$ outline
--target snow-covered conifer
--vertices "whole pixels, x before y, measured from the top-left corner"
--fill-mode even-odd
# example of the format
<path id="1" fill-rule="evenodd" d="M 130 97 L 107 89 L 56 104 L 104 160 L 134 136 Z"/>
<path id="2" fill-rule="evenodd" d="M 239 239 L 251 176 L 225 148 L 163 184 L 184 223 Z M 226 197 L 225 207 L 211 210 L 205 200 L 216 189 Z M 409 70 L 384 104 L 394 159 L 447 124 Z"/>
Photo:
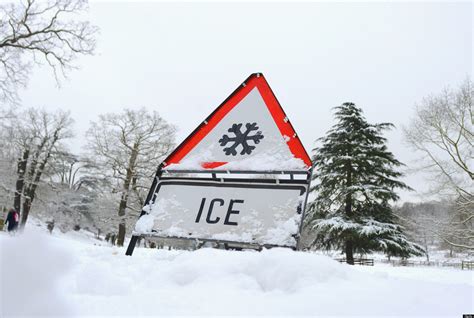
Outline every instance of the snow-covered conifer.
<path id="1" fill-rule="evenodd" d="M 382 135 L 383 131 L 392 127 L 390 123 L 369 124 L 364 117 L 361 109 L 349 102 L 335 108 L 335 116 L 337 123 L 330 129 L 325 137 L 319 139 L 322 145 L 314 149 L 313 161 L 315 168 L 313 179 L 314 185 L 311 190 L 317 196 L 309 205 L 309 213 L 306 222 L 314 238 L 313 246 L 341 249 L 345 252 L 347 263 L 353 264 L 355 252 L 364 253 L 375 251 L 383 251 L 389 255 L 406 257 L 423 253 L 422 247 L 407 240 L 402 231 L 402 227 L 396 224 L 390 203 L 398 199 L 395 189 L 410 189 L 407 185 L 397 179 L 402 175 L 395 169 L 403 165 L 387 150 L 386 139 Z"/>

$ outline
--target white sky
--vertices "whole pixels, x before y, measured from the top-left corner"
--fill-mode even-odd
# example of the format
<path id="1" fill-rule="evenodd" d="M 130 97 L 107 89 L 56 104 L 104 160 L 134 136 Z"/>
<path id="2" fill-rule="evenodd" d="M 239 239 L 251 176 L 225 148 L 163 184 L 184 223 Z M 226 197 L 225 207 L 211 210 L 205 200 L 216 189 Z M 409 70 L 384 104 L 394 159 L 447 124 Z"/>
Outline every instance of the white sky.
<path id="1" fill-rule="evenodd" d="M 71 73 L 59 90 L 49 70 L 39 68 L 32 76 L 28 88 L 21 92 L 23 106 L 70 109 L 76 121 L 77 138 L 70 145 L 78 152 L 90 121 L 96 120 L 99 113 L 117 112 L 126 107 L 156 109 L 165 119 L 179 127 L 178 142 L 183 139 L 251 73 L 262 71 L 309 152 L 313 149 L 315 139 L 324 135 L 333 123 L 331 107 L 351 100 L 364 109 L 369 122 L 392 122 L 399 128 L 388 134 L 391 150 L 409 166 L 416 157 L 404 143 L 400 128 L 409 122 L 415 103 L 428 94 L 438 92 L 447 85 L 455 86 L 472 73 L 473 43 L 472 3 L 408 3 L 346 3 L 315 2 L 211 3 L 119 2 L 91 2 L 90 19 L 102 29 L 98 39 L 98 53 L 92 57 L 81 58 L 78 63 L 81 68 Z M 404 180 L 419 191 L 426 188 L 421 176 L 411 175 Z M 416 200 L 416 194 L 403 194 L 403 200 Z"/>

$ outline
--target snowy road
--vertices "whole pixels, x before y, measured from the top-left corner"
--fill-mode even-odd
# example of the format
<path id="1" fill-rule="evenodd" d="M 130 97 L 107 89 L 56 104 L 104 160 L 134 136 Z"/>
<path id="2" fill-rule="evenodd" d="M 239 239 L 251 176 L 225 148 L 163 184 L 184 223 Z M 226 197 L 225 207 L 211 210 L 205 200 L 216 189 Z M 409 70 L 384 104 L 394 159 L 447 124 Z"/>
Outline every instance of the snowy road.
<path id="1" fill-rule="evenodd" d="M 434 268 L 394 268 L 389 266 L 351 267 L 336 262 L 324 256 L 278 249 L 261 252 L 235 252 L 207 249 L 191 252 L 136 249 L 133 257 L 124 257 L 124 249 L 101 246 L 100 242 L 76 234 L 51 236 L 32 229 L 26 235 L 12 238 L 0 232 L 1 258 L 1 316 L 18 315 L 36 316 L 57 314 L 61 316 L 110 315 L 134 316 L 141 315 L 281 315 L 291 316 L 300 315 L 339 316 L 439 316 L 462 317 L 463 313 L 474 313 L 474 271 Z M 21 302 L 23 292 L 26 296 L 25 303 Z"/>

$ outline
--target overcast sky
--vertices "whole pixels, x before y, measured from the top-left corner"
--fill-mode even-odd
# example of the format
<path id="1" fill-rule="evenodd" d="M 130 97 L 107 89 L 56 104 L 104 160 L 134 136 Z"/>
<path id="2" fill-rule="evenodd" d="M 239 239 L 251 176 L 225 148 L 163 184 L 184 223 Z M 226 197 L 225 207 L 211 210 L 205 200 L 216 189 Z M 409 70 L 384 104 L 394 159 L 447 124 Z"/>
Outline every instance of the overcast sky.
<path id="1" fill-rule="evenodd" d="M 102 29 L 98 38 L 98 50 L 96 56 L 81 58 L 78 62 L 80 69 L 70 73 L 69 79 L 58 89 L 48 69 L 37 69 L 28 86 L 21 94 L 23 106 L 40 106 L 50 109 L 62 108 L 71 110 L 78 136 L 71 144 L 73 149 L 79 151 L 90 121 L 96 120 L 99 113 L 117 112 L 126 107 L 155 109 L 167 120 L 179 128 L 178 143 L 184 138 L 251 73 L 262 71 L 309 152 L 313 148 L 315 139 L 324 135 L 333 123 L 331 108 L 344 102 L 351 101 L 362 107 L 369 122 L 393 122 L 398 128 L 388 135 L 391 149 L 401 161 L 411 166 L 416 157 L 404 143 L 401 127 L 409 122 L 415 103 L 428 94 L 438 92 L 448 85 L 455 86 L 472 74 L 473 40 L 472 6 L 471 2 L 457 3 L 332 3 L 328 2 L 302 3 L 223 3 L 101 2 L 90 3 L 90 20 Z M 411 175 L 404 180 L 417 190 L 427 189 L 421 176 Z M 403 194 L 403 200 L 416 200 L 416 194 Z"/>

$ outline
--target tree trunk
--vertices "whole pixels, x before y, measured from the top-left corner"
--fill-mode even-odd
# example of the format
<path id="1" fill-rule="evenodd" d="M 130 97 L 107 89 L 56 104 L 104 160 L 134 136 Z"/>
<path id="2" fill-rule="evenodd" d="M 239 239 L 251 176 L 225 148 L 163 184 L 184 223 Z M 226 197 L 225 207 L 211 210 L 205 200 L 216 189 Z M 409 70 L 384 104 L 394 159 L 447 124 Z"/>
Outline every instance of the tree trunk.
<path id="1" fill-rule="evenodd" d="M 346 259 L 346 263 L 352 265 L 354 265 L 353 246 L 353 244 L 352 240 L 348 239 L 346 242 L 345 249 Z"/>
<path id="2" fill-rule="evenodd" d="M 29 156 L 29 150 L 25 150 L 24 149 L 22 158 L 19 158 L 17 166 L 17 173 L 18 179 L 17 177 L 14 199 L 14 208 L 19 214 L 21 210 L 21 200 L 23 192 L 24 186 L 24 178 L 26 171 L 27 164 Z"/>
<path id="3" fill-rule="evenodd" d="M 138 149 L 139 145 L 135 143 L 130 157 L 125 179 L 124 181 L 123 190 L 119 206 L 118 215 L 120 219 L 119 228 L 118 226 L 117 246 L 123 246 L 124 244 L 126 229 L 125 217 L 125 213 L 127 205 L 129 192 L 133 177 L 135 164 L 137 159 L 138 153 Z"/>
<path id="4" fill-rule="evenodd" d="M 125 235 L 126 231 L 126 225 L 124 220 L 119 223 L 118 231 L 117 242 L 117 246 L 123 246 L 124 244 Z"/>
<path id="5" fill-rule="evenodd" d="M 30 198 L 28 196 L 23 203 L 23 212 L 21 216 L 20 229 L 23 229 L 26 224 L 31 206 L 32 202 Z"/>
<path id="6" fill-rule="evenodd" d="M 31 206 L 35 198 L 36 190 L 41 179 L 42 174 L 51 155 L 54 146 L 58 139 L 58 132 L 56 131 L 53 136 L 52 142 L 45 155 L 44 159 L 40 163 L 38 160 L 39 154 L 37 154 L 33 157 L 33 161 L 30 168 L 29 175 L 32 179 L 29 181 L 31 182 L 24 191 L 25 199 L 23 206 L 23 212 L 20 225 L 20 228 L 23 229 L 26 224 Z M 43 144 L 42 147 L 38 149 L 43 149 Z"/>
<path id="7" fill-rule="evenodd" d="M 119 206 L 118 215 L 120 219 L 120 221 L 118 229 L 117 242 L 117 246 L 123 246 L 124 244 L 125 235 L 126 231 L 125 214 L 128 198 L 128 188 L 130 184 L 129 180 L 127 183 L 127 178 L 124 183 L 124 192 L 122 195 L 121 200 Z"/>
<path id="8" fill-rule="evenodd" d="M 426 235 L 426 233 L 422 233 L 424 234 L 423 238 L 424 242 L 424 247 L 425 249 L 427 262 L 429 262 L 430 261 L 429 256 L 428 245 Z"/>
<path id="9" fill-rule="evenodd" d="M 350 236 L 346 239 L 345 248 L 346 260 L 347 264 L 354 265 L 354 256 L 353 258 L 354 243 Z M 346 216 L 350 219 L 351 219 L 353 215 L 352 210 L 352 198 L 351 193 L 346 194 L 345 210 Z M 347 174 L 346 185 L 348 187 L 352 185 L 352 171 L 350 162 L 346 165 L 347 170 Z"/>

